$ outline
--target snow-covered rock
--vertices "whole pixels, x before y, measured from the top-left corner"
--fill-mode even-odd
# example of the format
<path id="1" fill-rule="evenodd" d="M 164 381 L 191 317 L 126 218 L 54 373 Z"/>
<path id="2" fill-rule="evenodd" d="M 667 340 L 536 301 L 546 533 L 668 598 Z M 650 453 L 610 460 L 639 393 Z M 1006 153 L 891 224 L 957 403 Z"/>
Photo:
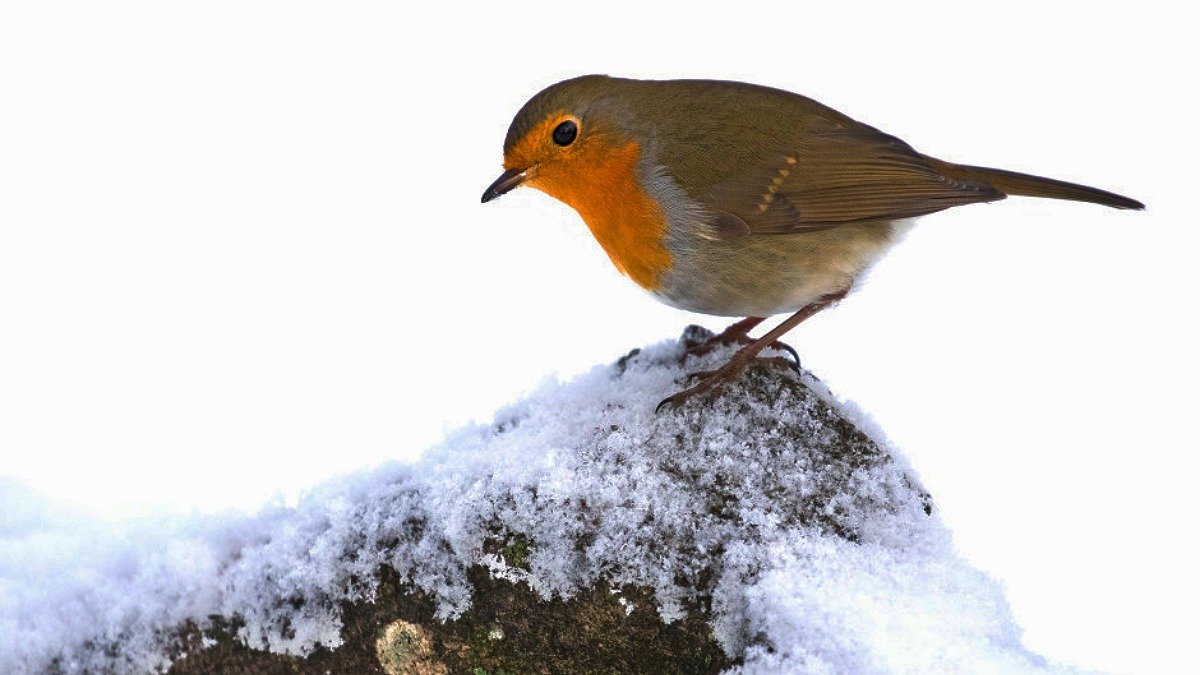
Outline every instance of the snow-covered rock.
<path id="1" fill-rule="evenodd" d="M 497 415 L 494 424 L 459 430 L 413 465 L 392 465 L 320 486 L 293 508 L 272 507 L 251 518 L 230 516 L 126 524 L 106 529 L 66 514 L 27 511 L 5 519 L 0 530 L 0 672 L 136 672 L 167 668 L 182 652 L 192 653 L 175 666 L 181 672 L 221 671 L 219 658 L 324 659 L 385 649 L 384 623 L 430 633 L 405 638 L 456 669 L 554 670 L 549 652 L 514 663 L 504 644 L 549 650 L 558 631 L 608 630 L 646 651 L 624 668 L 641 668 L 656 654 L 679 654 L 681 641 L 695 643 L 695 661 L 658 663 L 659 670 L 731 670 L 741 673 L 820 672 L 1030 672 L 1049 668 L 1042 659 L 1024 649 L 999 585 L 961 560 L 914 474 L 864 414 L 836 398 L 815 378 L 763 365 L 721 397 L 694 400 L 681 409 L 654 414 L 655 403 L 678 388 L 686 371 L 712 367 L 730 355 L 728 349 L 684 360 L 680 342 L 658 344 L 564 384 L 551 383 Z M 563 625 L 538 624 L 540 605 L 557 610 Z M 258 655 L 230 646 L 229 635 L 247 646 L 287 656 Z M 571 615 L 586 611 L 591 619 L 572 628 Z M 472 647 L 469 625 L 486 644 Z"/>

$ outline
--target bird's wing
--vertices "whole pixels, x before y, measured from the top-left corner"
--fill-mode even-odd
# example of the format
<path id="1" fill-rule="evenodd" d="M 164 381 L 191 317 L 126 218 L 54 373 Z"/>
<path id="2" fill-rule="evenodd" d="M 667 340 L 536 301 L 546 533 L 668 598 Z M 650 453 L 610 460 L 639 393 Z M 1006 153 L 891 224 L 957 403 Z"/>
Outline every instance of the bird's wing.
<path id="1" fill-rule="evenodd" d="M 760 234 L 783 234 L 824 229 L 852 223 L 886 221 L 919 216 L 961 205 L 1002 199 L 1005 195 L 986 183 L 947 177 L 906 143 L 866 125 L 849 120 L 820 119 L 792 138 L 781 139 L 776 152 L 769 152 L 761 165 L 728 178 L 714 186 L 701 200 L 714 214 L 714 229 L 721 238 Z"/>

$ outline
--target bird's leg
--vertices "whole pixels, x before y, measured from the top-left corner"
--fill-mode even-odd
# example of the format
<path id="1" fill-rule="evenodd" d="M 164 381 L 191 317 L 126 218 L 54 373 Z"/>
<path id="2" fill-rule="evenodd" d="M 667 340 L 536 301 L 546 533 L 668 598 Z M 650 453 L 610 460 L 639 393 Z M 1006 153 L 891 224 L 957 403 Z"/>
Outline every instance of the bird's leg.
<path id="1" fill-rule="evenodd" d="M 748 333 L 766 319 L 763 317 L 748 317 L 729 326 L 720 333 L 712 336 L 702 341 L 688 344 L 685 350 L 685 355 L 698 356 L 706 354 L 718 347 L 736 344 L 745 346 L 755 343 L 754 339 L 749 337 Z M 798 371 L 800 367 L 800 359 L 796 350 L 788 344 L 778 341 L 773 341 L 768 347 L 787 352 L 791 355 L 793 362 L 788 366 Z"/>
<path id="2" fill-rule="evenodd" d="M 722 332 L 694 342 L 689 340 L 685 350 L 687 355 L 700 356 L 708 353 L 719 346 L 724 346 L 734 344 L 747 344 L 750 340 L 748 336 L 748 332 L 766 319 L 762 317 L 750 317 L 738 321 L 724 329 Z M 700 327 L 696 326 L 696 330 L 704 330 Z"/>
<path id="3" fill-rule="evenodd" d="M 798 311 L 779 325 L 761 337 L 742 348 L 723 366 L 717 370 L 696 374 L 704 379 L 695 385 L 676 393 L 660 402 L 656 408 L 657 412 L 668 406 L 680 407 L 687 399 L 738 379 L 750 363 L 756 359 L 759 352 L 772 345 L 783 335 L 799 324 L 835 302 L 845 297 L 847 290 L 822 296 Z"/>
<path id="4" fill-rule="evenodd" d="M 709 343 L 716 342 L 722 344 L 730 344 L 747 338 L 749 332 L 764 321 L 766 317 L 748 317 L 732 324 L 725 329 L 720 333 L 710 338 Z"/>

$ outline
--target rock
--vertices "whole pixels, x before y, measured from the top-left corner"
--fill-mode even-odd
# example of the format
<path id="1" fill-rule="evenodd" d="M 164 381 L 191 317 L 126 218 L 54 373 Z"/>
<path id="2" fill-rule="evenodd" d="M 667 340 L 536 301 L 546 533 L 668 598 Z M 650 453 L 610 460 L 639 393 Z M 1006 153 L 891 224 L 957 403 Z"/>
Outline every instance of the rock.
<path id="1" fill-rule="evenodd" d="M 178 673 L 368 672 L 457 673 L 705 673 L 975 670 L 982 665 L 1026 672 L 1046 665 L 1024 649 L 999 587 L 959 560 L 920 483 L 865 416 L 836 398 L 814 376 L 758 365 L 722 396 L 693 399 L 681 409 L 654 414 L 655 403 L 679 387 L 687 371 L 712 368 L 731 354 L 721 348 L 701 358 L 685 357 L 682 342 L 647 347 L 566 384 L 550 384 L 497 415 L 495 423 L 457 432 L 414 465 L 391 467 L 319 489 L 294 509 L 271 518 L 206 581 L 219 599 L 208 613 L 158 637 Z"/>

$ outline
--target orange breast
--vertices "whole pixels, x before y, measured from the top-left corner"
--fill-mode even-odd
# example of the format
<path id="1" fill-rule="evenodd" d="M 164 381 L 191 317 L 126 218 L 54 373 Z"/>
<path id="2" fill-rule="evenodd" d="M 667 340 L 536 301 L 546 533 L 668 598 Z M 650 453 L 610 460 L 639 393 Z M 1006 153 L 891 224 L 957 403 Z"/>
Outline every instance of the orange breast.
<path id="1" fill-rule="evenodd" d="M 665 245 L 667 223 L 661 208 L 643 189 L 636 173 L 641 148 L 633 141 L 623 145 L 604 147 L 599 144 L 588 144 L 576 149 L 569 158 L 541 168 L 529 184 L 570 205 L 577 211 L 617 268 L 647 290 L 658 290 L 662 273 L 670 267 L 672 259 Z"/>

